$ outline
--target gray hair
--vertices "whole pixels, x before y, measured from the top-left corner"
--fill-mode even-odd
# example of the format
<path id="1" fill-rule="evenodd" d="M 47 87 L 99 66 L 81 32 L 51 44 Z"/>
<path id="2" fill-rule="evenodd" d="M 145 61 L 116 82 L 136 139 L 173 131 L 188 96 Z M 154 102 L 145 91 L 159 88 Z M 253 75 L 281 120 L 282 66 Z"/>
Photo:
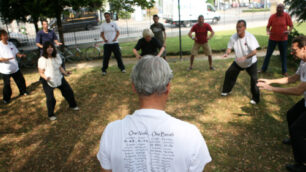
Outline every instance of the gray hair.
<path id="1" fill-rule="evenodd" d="M 153 32 L 149 29 L 144 29 L 143 32 L 143 38 L 144 38 L 148 36 L 153 37 L 154 36 Z"/>
<path id="2" fill-rule="evenodd" d="M 162 58 L 155 56 L 151 55 L 147 55 L 147 56 L 142 57 L 139 61 L 133 68 L 133 70 L 131 74 L 131 78 L 132 82 L 134 85 L 136 90 L 139 95 L 149 96 L 155 93 L 160 94 L 166 92 L 167 88 L 168 85 L 173 77 L 172 71 L 168 63 Z"/>

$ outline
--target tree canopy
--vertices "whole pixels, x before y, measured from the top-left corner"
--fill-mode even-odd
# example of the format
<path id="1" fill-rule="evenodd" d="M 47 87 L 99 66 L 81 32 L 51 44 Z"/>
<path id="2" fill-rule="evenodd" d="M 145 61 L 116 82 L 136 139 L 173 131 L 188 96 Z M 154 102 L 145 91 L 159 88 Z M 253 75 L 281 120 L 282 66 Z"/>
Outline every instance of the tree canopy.
<path id="1" fill-rule="evenodd" d="M 297 17 L 297 21 L 300 23 L 306 21 L 306 1 L 304 0 L 286 0 L 283 2 L 287 5 L 289 5 L 289 12 L 292 16 L 296 16 Z"/>

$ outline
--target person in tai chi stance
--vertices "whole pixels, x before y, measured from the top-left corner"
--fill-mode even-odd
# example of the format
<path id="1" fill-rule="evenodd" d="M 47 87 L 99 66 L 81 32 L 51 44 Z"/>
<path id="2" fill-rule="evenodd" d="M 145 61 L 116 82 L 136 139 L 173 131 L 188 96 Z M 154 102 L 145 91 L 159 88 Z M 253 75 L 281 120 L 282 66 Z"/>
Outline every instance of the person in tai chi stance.
<path id="1" fill-rule="evenodd" d="M 108 124 L 103 133 L 100 143 L 100 147 L 97 156 L 104 172 L 145 171 L 149 172 L 153 171 L 182 172 L 202 172 L 206 164 L 211 161 L 210 155 L 204 139 L 197 127 L 191 124 L 175 118 L 165 112 L 166 105 L 169 95 L 171 86 L 170 82 L 173 76 L 172 71 L 168 63 L 162 58 L 150 55 L 141 58 L 134 67 L 131 75 L 132 87 L 139 99 L 140 109 L 120 120 L 115 121 Z"/>
<path id="2" fill-rule="evenodd" d="M 258 85 L 260 89 L 267 90 L 287 95 L 294 95 L 299 96 L 304 94 L 304 98 L 297 102 L 292 108 L 288 110 L 287 114 L 287 118 L 289 133 L 290 138 L 283 141 L 284 144 L 292 145 L 292 147 L 295 163 L 286 165 L 287 170 L 294 172 L 306 172 L 306 107 L 306 100 L 305 102 L 306 94 L 306 36 L 300 36 L 293 39 L 291 49 L 291 54 L 295 56 L 301 60 L 300 65 L 295 74 L 291 76 L 277 79 L 259 79 Z M 283 88 L 271 86 L 271 84 L 288 84 L 298 82 L 296 81 L 300 81 L 300 84 L 293 87 L 287 88 Z"/>
<path id="3" fill-rule="evenodd" d="M 226 72 L 222 91 L 221 96 L 227 96 L 231 91 L 234 86 L 240 71 L 245 70 L 250 75 L 251 81 L 251 88 L 252 98 L 250 102 L 252 104 L 257 104 L 260 100 L 260 95 L 259 88 L 256 86 L 257 82 L 257 63 L 256 50 L 259 46 L 259 45 L 255 37 L 250 33 L 246 31 L 246 20 L 238 20 L 236 27 L 237 33 L 231 36 L 230 40 L 228 43 L 227 50 L 223 57 L 227 57 L 234 48 L 236 57 L 234 61 L 231 65 Z"/>

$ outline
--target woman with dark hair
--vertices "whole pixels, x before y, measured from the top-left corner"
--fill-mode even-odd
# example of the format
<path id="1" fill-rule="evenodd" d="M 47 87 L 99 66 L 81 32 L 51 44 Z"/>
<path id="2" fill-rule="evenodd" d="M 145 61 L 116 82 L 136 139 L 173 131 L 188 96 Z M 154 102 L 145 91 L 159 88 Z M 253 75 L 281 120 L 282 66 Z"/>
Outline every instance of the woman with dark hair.
<path id="1" fill-rule="evenodd" d="M 38 63 L 38 69 L 40 76 L 40 81 L 42 82 L 43 88 L 47 98 L 46 100 L 48 112 L 49 119 L 53 121 L 53 120 L 57 120 L 54 114 L 54 110 L 56 102 L 55 98 L 54 97 L 54 91 L 53 93 L 54 88 L 59 88 L 63 96 L 67 101 L 69 105 L 72 110 L 79 110 L 76 103 L 74 96 L 74 94 L 70 86 L 63 76 L 67 76 L 71 74 L 71 72 L 68 72 L 61 66 L 62 62 L 61 58 L 57 55 L 56 50 L 53 44 L 48 41 L 44 43 L 42 56 L 39 58 Z"/>
<path id="2" fill-rule="evenodd" d="M 3 92 L 3 103 L 6 104 L 10 102 L 11 98 L 12 92 L 10 84 L 10 78 L 12 77 L 17 85 L 20 93 L 20 95 L 27 95 L 25 79 L 19 68 L 18 63 L 16 59 L 16 56 L 20 58 L 26 57 L 25 56 L 25 55 L 20 53 L 16 47 L 13 43 L 8 41 L 8 33 L 4 30 L 0 30 L 0 72 L 2 75 L 4 83 Z"/>

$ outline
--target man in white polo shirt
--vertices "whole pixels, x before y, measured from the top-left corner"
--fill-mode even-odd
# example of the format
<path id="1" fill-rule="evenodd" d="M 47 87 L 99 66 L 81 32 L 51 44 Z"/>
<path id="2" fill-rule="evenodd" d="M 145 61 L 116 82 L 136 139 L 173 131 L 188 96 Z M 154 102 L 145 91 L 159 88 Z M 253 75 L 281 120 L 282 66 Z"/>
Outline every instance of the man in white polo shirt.
<path id="1" fill-rule="evenodd" d="M 259 45 L 255 37 L 250 33 L 246 31 L 246 24 L 245 20 L 238 20 L 236 27 L 237 33 L 231 36 L 225 55 L 224 53 L 224 57 L 227 57 L 234 48 L 236 57 L 235 60 L 226 72 L 223 86 L 223 90 L 221 94 L 223 96 L 227 96 L 231 91 L 234 86 L 240 71 L 245 70 L 250 75 L 251 81 L 251 88 L 252 98 L 250 102 L 252 104 L 257 104 L 260 100 L 260 94 L 259 89 L 256 85 L 257 81 L 257 63 L 256 50 L 259 46 Z"/>
<path id="2" fill-rule="evenodd" d="M 10 84 L 10 79 L 12 76 L 14 80 L 18 87 L 21 96 L 22 95 L 27 95 L 25 80 L 19 68 L 16 58 L 17 55 L 20 59 L 21 58 L 26 56 L 24 54 L 20 54 L 18 50 L 13 43 L 8 41 L 8 35 L 6 31 L 4 30 L 0 30 L 0 72 L 2 75 L 4 83 L 3 92 L 3 100 L 4 104 L 5 104 L 9 103 L 11 98 L 12 92 Z"/>
<path id="3" fill-rule="evenodd" d="M 140 109 L 135 111 L 132 115 L 127 115 L 124 119 L 115 121 L 108 124 L 103 133 L 100 143 L 100 148 L 97 157 L 101 165 L 104 172 L 147 171 L 147 172 L 156 171 L 181 172 L 202 172 L 206 164 L 212 161 L 204 139 L 197 127 L 193 125 L 175 118 L 165 112 L 166 104 L 170 89 L 170 82 L 173 76 L 172 71 L 168 63 L 162 58 L 158 58 L 154 56 L 148 55 L 141 58 L 138 63 L 134 66 L 131 76 L 133 90 L 138 94 L 139 99 Z"/>
<path id="4" fill-rule="evenodd" d="M 291 144 L 293 152 L 295 163 L 286 165 L 287 170 L 294 172 L 306 172 L 306 100 L 306 40 L 306 36 L 300 36 L 293 39 L 292 44 L 291 50 L 291 54 L 302 60 L 299 67 L 295 74 L 291 76 L 277 79 L 259 79 L 258 85 L 260 89 L 263 89 L 287 95 L 294 95 L 299 96 L 304 94 L 304 98 L 303 98 L 292 107 L 287 113 L 287 118 L 289 133 L 290 138 L 283 141 L 284 144 Z M 298 85 L 288 88 L 283 88 L 271 86 L 271 84 L 288 84 L 297 82 L 298 81 L 302 81 Z"/>
<path id="5" fill-rule="evenodd" d="M 104 47 L 103 65 L 102 70 L 102 74 L 103 76 L 106 75 L 110 57 L 112 52 L 114 53 L 114 56 L 117 61 L 118 66 L 121 71 L 121 72 L 125 73 L 125 67 L 122 60 L 120 46 L 119 48 L 118 40 L 117 40 L 119 36 L 119 29 L 116 23 L 111 21 L 110 13 L 106 12 L 104 15 L 106 22 L 102 23 L 101 28 L 101 37 L 104 41 L 105 42 Z"/>

